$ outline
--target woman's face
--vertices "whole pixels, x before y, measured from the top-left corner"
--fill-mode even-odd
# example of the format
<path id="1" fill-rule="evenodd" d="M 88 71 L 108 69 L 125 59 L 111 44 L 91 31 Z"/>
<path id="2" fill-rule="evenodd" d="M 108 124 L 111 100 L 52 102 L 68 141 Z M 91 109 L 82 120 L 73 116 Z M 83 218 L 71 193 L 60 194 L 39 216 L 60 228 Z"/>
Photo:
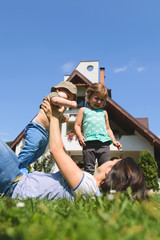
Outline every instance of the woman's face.
<path id="1" fill-rule="evenodd" d="M 106 176 L 109 172 L 110 172 L 113 166 L 118 162 L 122 160 L 123 159 L 114 159 L 116 160 L 108 161 L 106 162 L 99 167 L 98 168 L 98 173 L 100 173 L 104 172 Z"/>

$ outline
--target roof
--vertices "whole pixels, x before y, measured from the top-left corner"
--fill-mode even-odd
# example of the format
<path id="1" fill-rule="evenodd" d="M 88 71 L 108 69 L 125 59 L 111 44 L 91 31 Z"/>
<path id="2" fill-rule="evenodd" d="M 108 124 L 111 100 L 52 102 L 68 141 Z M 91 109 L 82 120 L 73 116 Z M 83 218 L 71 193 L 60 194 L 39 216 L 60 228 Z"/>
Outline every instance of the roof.
<path id="1" fill-rule="evenodd" d="M 14 150 L 15 150 L 16 144 L 18 144 L 22 138 L 25 138 L 25 129 L 23 129 L 21 133 L 17 136 L 10 146 L 11 149 Z"/>
<path id="2" fill-rule="evenodd" d="M 148 129 L 149 129 L 149 125 L 148 118 L 137 118 L 135 119 L 145 127 Z"/>
<path id="3" fill-rule="evenodd" d="M 136 130 L 137 131 L 151 143 L 155 147 L 160 150 L 160 138 L 159 138 L 149 130 L 149 129 L 139 122 L 139 119 L 136 119 L 115 102 L 114 100 L 109 97 L 107 99 L 107 103 L 105 107 L 105 108 L 109 113 L 109 115 L 111 115 L 113 120 L 121 125 L 123 125 L 126 131 L 130 133 L 131 133 L 132 130 Z"/>
<path id="4" fill-rule="evenodd" d="M 89 80 L 83 75 L 78 71 L 76 70 L 74 70 L 71 74 L 67 80 L 68 81 L 70 81 L 78 87 L 79 86 L 89 86 L 93 83 Z"/>

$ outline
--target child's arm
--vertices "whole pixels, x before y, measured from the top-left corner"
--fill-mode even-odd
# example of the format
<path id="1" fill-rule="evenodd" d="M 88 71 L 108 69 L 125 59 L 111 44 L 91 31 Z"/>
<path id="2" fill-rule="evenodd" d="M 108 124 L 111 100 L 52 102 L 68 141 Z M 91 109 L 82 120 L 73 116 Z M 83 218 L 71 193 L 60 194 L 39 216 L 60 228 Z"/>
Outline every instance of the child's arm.
<path id="1" fill-rule="evenodd" d="M 83 141 L 87 141 L 86 140 L 82 134 L 81 129 L 83 118 L 84 107 L 80 108 L 77 115 L 76 120 L 74 127 L 76 134 L 78 138 L 79 142 L 81 146 L 86 146 L 85 142 Z"/>
<path id="2" fill-rule="evenodd" d="M 119 151 L 122 147 L 122 145 L 117 141 L 116 140 L 112 131 L 109 124 L 109 121 L 107 112 L 105 110 L 105 115 L 106 119 L 105 117 L 106 122 L 106 126 L 108 135 L 111 139 L 113 141 L 113 145 L 117 147 Z"/>
<path id="3" fill-rule="evenodd" d="M 73 108 L 77 108 L 77 104 L 76 101 L 72 101 L 61 97 L 56 96 L 58 97 L 52 97 L 50 101 L 52 103 L 50 104 L 61 106 L 67 106 Z"/>

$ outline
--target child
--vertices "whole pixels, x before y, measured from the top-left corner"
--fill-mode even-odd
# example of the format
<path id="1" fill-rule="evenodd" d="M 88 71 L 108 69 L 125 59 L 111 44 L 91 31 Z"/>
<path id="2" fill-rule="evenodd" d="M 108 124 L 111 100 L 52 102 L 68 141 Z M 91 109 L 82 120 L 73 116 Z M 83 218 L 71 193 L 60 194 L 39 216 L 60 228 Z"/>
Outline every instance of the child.
<path id="1" fill-rule="evenodd" d="M 41 107 L 40 105 L 40 109 L 39 112 L 36 116 L 32 121 L 32 122 L 27 125 L 25 129 L 25 144 L 18 156 L 19 164 L 20 162 L 19 168 L 22 173 L 28 174 L 27 166 L 28 166 L 40 157 L 44 152 L 48 143 L 49 139 L 49 121 L 45 113 Z M 75 85 L 70 82 L 65 81 L 60 83 L 56 86 L 51 88 L 51 93 L 48 95 L 50 99 L 51 104 L 55 105 L 58 107 L 63 107 L 67 106 L 72 108 L 76 108 L 77 106 L 76 99 L 77 89 Z M 69 120 L 67 115 L 62 115 L 61 120 L 61 122 L 65 122 Z M 48 97 L 43 98 L 46 100 L 47 98 Z"/>
<path id="2" fill-rule="evenodd" d="M 115 146 L 120 150 L 122 146 L 119 142 L 116 141 L 112 131 L 109 124 L 108 116 L 107 111 L 103 110 L 104 105 L 105 106 L 108 93 L 106 88 L 103 84 L 99 83 L 94 83 L 89 87 L 87 91 L 86 96 L 87 107 L 83 107 L 79 109 L 76 120 L 75 125 L 75 131 L 77 135 L 80 144 L 83 148 L 84 170 L 94 175 L 95 165 L 96 158 L 98 162 L 98 166 L 102 165 L 105 162 L 109 160 L 110 154 L 110 150 L 109 145 L 113 142 L 114 146 Z M 83 130 L 83 134 L 82 136 L 81 127 Z"/>

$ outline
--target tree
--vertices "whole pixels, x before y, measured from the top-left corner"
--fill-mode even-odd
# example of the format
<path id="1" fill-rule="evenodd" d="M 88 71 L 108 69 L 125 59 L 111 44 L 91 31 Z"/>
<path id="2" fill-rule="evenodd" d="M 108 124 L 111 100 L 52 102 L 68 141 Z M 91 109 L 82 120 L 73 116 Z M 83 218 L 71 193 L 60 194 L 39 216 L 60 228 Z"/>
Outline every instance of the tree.
<path id="1" fill-rule="evenodd" d="M 158 168 L 156 160 L 154 158 L 150 152 L 151 151 L 142 151 L 138 160 L 138 164 L 139 166 L 142 170 L 146 183 L 148 189 L 153 189 L 154 191 L 159 190 L 158 177 Z"/>
<path id="2" fill-rule="evenodd" d="M 34 170 L 35 171 L 46 172 L 50 173 L 52 169 L 53 165 L 53 159 L 50 157 L 42 156 L 41 160 L 39 160 L 39 159 L 35 161 L 32 165 L 32 167 Z"/>

